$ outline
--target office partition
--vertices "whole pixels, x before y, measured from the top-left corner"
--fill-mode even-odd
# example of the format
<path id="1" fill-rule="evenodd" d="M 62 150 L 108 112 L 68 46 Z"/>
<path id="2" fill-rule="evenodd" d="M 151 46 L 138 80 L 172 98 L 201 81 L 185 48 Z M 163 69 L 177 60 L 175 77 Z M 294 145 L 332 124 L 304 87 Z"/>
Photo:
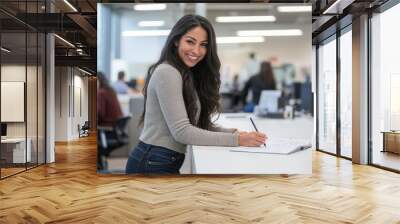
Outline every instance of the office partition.
<path id="1" fill-rule="evenodd" d="M 37 166 L 45 162 L 45 86 L 45 62 L 46 58 L 45 47 L 45 34 L 24 22 L 28 13 L 35 13 L 46 12 L 43 6 L 45 1 L 20 1 L 17 6 L 18 15 L 17 16 L 7 11 L 7 7 L 13 6 L 11 1 L 2 1 L 0 4 L 0 19 L 9 23 L 0 23 L 0 38 L 1 54 L 0 59 L 1 103 L 0 107 L 1 113 L 4 117 L 0 119 L 2 123 L 2 127 L 6 127 L 6 133 L 2 133 L 2 137 L 0 147 L 0 179 L 4 178 Z"/>

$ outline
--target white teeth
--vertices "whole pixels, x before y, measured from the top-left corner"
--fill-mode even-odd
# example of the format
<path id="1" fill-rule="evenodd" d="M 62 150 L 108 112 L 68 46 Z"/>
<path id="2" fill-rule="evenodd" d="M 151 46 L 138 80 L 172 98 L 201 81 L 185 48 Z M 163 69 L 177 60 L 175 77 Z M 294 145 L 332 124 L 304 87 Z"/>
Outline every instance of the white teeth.
<path id="1" fill-rule="evenodd" d="M 199 57 L 189 56 L 191 55 L 187 56 L 192 60 L 197 60 L 198 58 Z"/>

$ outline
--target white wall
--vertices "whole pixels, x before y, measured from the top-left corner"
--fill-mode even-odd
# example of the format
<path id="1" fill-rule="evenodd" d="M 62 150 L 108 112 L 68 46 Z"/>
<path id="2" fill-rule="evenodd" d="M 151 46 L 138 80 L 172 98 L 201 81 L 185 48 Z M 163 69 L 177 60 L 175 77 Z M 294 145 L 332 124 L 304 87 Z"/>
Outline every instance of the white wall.
<path id="1" fill-rule="evenodd" d="M 24 82 L 26 89 L 26 99 L 21 102 L 23 104 L 21 108 L 3 107 L 1 108 L 2 112 L 15 113 L 11 110 L 19 110 L 23 117 L 26 111 L 26 120 L 24 117 L 22 122 L 7 122 L 7 137 L 15 137 L 22 138 L 26 135 L 30 140 L 31 146 L 30 144 L 32 159 L 35 163 L 38 154 L 39 163 L 44 163 L 44 144 L 45 146 L 44 137 L 45 132 L 44 129 L 45 122 L 43 108 L 44 110 L 44 96 L 43 81 L 44 75 L 40 66 L 38 67 L 29 65 L 27 66 L 19 64 L 3 64 L 1 67 L 1 80 L 5 82 Z M 23 95 L 25 90 L 20 88 L 19 93 Z M 11 98 L 6 95 L 2 95 L 2 98 Z M 3 93 L 4 89 L 2 89 L 2 94 Z M 25 96 L 21 97 L 25 98 Z"/>
<path id="2" fill-rule="evenodd" d="M 21 65 L 16 64 L 14 65 L 2 65 L 1 68 L 1 80 L 4 81 L 18 81 L 25 82 L 26 67 Z M 10 122 L 12 123 L 7 123 L 7 136 L 10 137 L 25 137 L 25 129 L 26 125 L 25 122 Z M 1 108 L 1 110 L 7 110 L 7 108 Z"/>
<path id="3" fill-rule="evenodd" d="M 55 110 L 56 129 L 55 138 L 56 141 L 67 141 L 79 138 L 78 137 L 78 124 L 83 125 L 88 119 L 88 78 L 82 76 L 83 74 L 78 70 L 71 67 L 56 67 Z M 80 113 L 80 107 L 81 105 L 82 113 Z"/>

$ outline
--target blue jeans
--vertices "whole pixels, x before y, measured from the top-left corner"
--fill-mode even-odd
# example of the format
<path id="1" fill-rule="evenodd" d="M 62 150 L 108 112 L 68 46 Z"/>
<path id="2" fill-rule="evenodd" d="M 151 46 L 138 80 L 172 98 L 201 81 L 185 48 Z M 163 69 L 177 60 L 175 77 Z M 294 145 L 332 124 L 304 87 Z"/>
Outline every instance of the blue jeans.
<path id="1" fill-rule="evenodd" d="M 129 174 L 135 173 L 154 174 L 179 174 L 179 170 L 183 163 L 186 154 L 179 153 L 172 150 L 166 148 L 145 143 L 140 141 L 136 147 L 130 152 L 126 167 L 126 173 Z"/>

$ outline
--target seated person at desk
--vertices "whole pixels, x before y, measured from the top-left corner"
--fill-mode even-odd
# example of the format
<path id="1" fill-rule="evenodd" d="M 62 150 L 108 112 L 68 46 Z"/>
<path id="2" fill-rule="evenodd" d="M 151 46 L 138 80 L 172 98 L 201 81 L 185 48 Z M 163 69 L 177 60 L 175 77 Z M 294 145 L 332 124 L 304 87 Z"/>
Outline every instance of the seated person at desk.
<path id="1" fill-rule="evenodd" d="M 254 106 L 259 104 L 260 97 L 262 90 L 276 90 L 276 84 L 271 64 L 269 62 L 265 61 L 261 63 L 261 65 L 259 73 L 251 77 L 246 83 L 242 92 L 242 101 L 245 106 L 247 97 L 249 91 L 252 91 L 252 99 L 250 103 L 251 104 L 253 108 Z M 252 107 L 251 110 L 252 112 Z"/>
<path id="2" fill-rule="evenodd" d="M 114 90 L 110 85 L 106 77 L 100 72 L 98 72 L 97 77 L 98 81 L 97 100 L 97 108 L 98 126 L 104 126 L 113 127 L 116 121 L 123 116 L 123 115 L 118 99 Z"/>
<path id="3" fill-rule="evenodd" d="M 112 86 L 117 94 L 128 94 L 130 90 L 129 87 L 125 81 L 125 73 L 123 71 L 119 71 L 121 72 L 118 72 L 118 80 L 113 83 Z"/>
<path id="4" fill-rule="evenodd" d="M 145 108 L 141 120 L 143 127 L 139 144 L 130 152 L 126 168 L 126 173 L 153 173 L 178 174 L 184 160 L 187 145 L 234 146 L 259 146 L 265 143 L 266 138 L 265 134 L 254 132 L 239 132 L 235 129 L 227 129 L 215 126 L 211 120 L 212 115 L 218 112 L 219 105 L 220 63 L 217 53 L 216 38 L 211 24 L 206 18 L 196 15 L 184 15 L 173 27 L 166 41 L 158 61 L 149 68 L 143 91 Z"/>

